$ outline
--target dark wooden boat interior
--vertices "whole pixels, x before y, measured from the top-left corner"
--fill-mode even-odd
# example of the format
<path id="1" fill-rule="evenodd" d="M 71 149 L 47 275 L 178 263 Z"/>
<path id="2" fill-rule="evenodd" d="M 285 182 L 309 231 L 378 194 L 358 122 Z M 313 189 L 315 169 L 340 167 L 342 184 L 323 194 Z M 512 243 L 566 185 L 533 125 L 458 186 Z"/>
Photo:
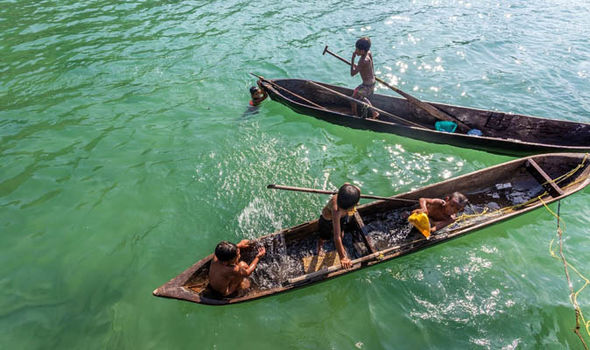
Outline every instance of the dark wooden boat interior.
<path id="1" fill-rule="evenodd" d="M 200 303 L 218 305 L 245 301 L 285 291 L 337 276 L 426 248 L 531 210 L 564 197 L 583 188 L 590 183 L 590 161 L 587 154 L 563 153 L 523 158 L 478 171 L 393 197 L 415 200 L 421 197 L 444 198 L 456 191 L 463 193 L 469 200 L 469 204 L 459 216 L 456 222 L 436 232 L 428 241 L 407 222 L 407 215 L 417 204 L 399 201 L 378 201 L 359 206 L 356 214 L 345 228 L 344 244 L 347 252 L 355 264 L 352 270 L 327 269 L 305 274 L 302 258 L 316 255 L 318 224 L 315 220 L 256 239 L 256 244 L 263 244 L 268 251 L 251 277 L 252 285 L 247 293 L 224 298 L 208 289 L 208 267 L 212 256 L 203 259 L 163 286 L 154 291 L 154 295 L 187 300 Z M 256 247 L 243 250 L 242 256 L 247 262 L 253 259 Z M 325 248 L 327 252 L 334 249 L 333 245 Z"/>
<path id="2" fill-rule="evenodd" d="M 485 137 L 495 138 L 540 144 L 578 147 L 580 151 L 590 148 L 590 124 L 542 118 L 455 106 L 428 102 L 437 108 L 458 119 L 473 129 L 479 129 Z M 351 115 L 351 109 L 350 102 L 341 97 L 314 85 L 307 80 L 291 79 L 279 79 L 271 81 L 284 89 L 277 88 L 275 91 L 291 101 L 305 105 L 312 109 L 318 109 L 307 101 L 314 102 L 330 111 L 338 113 L 345 117 Z M 405 99 L 376 93 L 371 100 L 373 106 L 392 114 L 421 125 L 424 129 L 435 130 L 436 119 L 425 111 L 415 107 Z M 351 97 L 353 91 L 350 89 L 323 83 L 314 82 Z M 399 123 L 396 119 L 383 115 L 378 118 L 385 122 Z"/>

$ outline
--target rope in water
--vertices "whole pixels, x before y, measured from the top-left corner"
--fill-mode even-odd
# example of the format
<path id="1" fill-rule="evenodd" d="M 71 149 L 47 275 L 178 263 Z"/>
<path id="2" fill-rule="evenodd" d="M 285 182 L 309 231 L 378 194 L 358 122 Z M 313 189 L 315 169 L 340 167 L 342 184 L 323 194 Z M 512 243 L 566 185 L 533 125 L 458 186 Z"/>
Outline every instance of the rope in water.
<path id="1" fill-rule="evenodd" d="M 557 218 L 557 232 L 559 240 L 559 258 L 553 249 L 554 237 L 550 243 L 550 252 L 553 257 L 561 260 L 564 265 L 564 269 L 570 293 L 569 299 L 573 306 L 575 311 L 576 324 L 574 331 L 579 338 L 586 350 L 589 350 L 583 336 L 580 332 L 580 323 L 584 326 L 587 335 L 590 336 L 590 321 L 586 320 L 580 307 L 577 300 L 579 294 L 590 284 L 590 280 L 581 273 L 571 264 L 567 260 L 563 252 L 563 239 L 562 234 L 565 229 L 566 224 L 559 216 L 560 207 L 561 203 L 558 200 L 558 214 L 555 214 L 547 205 L 543 197 L 549 194 L 546 190 L 543 193 L 524 202 L 519 204 L 502 208 L 489 212 L 489 208 L 485 207 L 479 214 L 472 209 L 475 214 L 461 214 L 454 223 L 459 225 L 452 231 L 459 230 L 463 227 L 471 224 L 468 220 L 474 218 L 481 217 L 485 215 L 489 216 L 497 214 L 504 214 L 529 205 L 535 202 L 541 202 L 544 206 L 553 216 Z M 584 166 L 589 154 L 586 153 L 581 163 L 571 170 L 560 176 L 551 180 L 557 184 L 562 182 L 573 175 Z M 571 281 L 568 268 L 574 271 L 584 282 L 583 286 L 574 292 L 573 285 Z M 590 175 L 576 179 L 561 188 L 567 189 L 579 183 L 588 179 Z M 550 182 L 546 181 L 542 186 L 546 185 Z"/>
<path id="2" fill-rule="evenodd" d="M 553 245 L 555 241 L 555 238 L 552 239 L 549 246 L 551 256 L 557 259 L 560 259 L 564 265 L 564 269 L 569 290 L 570 290 L 570 294 L 569 298 L 574 308 L 575 314 L 576 324 L 574 331 L 580 339 L 586 350 L 588 350 L 588 347 L 580 331 L 580 321 L 584 326 L 587 334 L 590 336 L 590 320 L 586 321 L 577 300 L 579 294 L 590 284 L 590 280 L 580 273 L 572 264 L 568 262 L 563 252 L 563 233 L 565 230 L 565 223 L 559 214 L 561 202 L 558 202 L 558 212 L 557 214 L 550 209 L 545 202 L 541 200 L 544 206 L 557 220 L 557 234 L 559 241 L 559 257 L 555 252 Z M 574 271 L 584 282 L 583 286 L 574 292 L 574 288 L 570 278 L 570 276 L 568 268 Z M 562 221 L 563 223 L 563 230 L 562 227 Z"/>
<path id="3" fill-rule="evenodd" d="M 469 225 L 468 220 L 474 218 L 481 217 L 485 215 L 489 216 L 497 214 L 503 214 L 529 205 L 535 202 L 541 202 L 546 209 L 557 219 L 557 233 L 559 241 L 559 255 L 558 257 L 553 248 L 555 237 L 550 242 L 550 250 L 551 256 L 562 261 L 564 265 L 564 269 L 570 293 L 569 299 L 574 308 L 576 321 L 576 325 L 574 331 L 579 338 L 586 350 L 589 349 L 580 331 L 580 323 L 584 327 L 588 336 L 590 336 L 590 321 L 586 320 L 580 307 L 577 300 L 579 294 L 590 284 L 590 280 L 571 264 L 567 260 L 563 252 L 563 235 L 566 225 L 559 215 L 561 202 L 558 202 L 558 212 L 557 214 L 551 210 L 543 199 L 544 196 L 548 195 L 548 191 L 544 191 L 543 193 L 522 203 L 515 205 L 497 209 L 488 213 L 489 209 L 486 207 L 481 213 L 467 214 L 463 214 L 455 220 L 459 225 L 458 229 L 465 225 Z M 581 163 L 571 170 L 560 176 L 551 180 L 557 184 L 562 182 L 573 175 L 584 166 L 589 154 L 586 153 Z M 575 272 L 579 278 L 583 280 L 584 284 L 575 292 L 569 273 L 569 269 Z M 561 188 L 566 189 L 586 180 L 587 176 L 574 180 Z M 547 180 L 543 185 L 550 183 Z"/>

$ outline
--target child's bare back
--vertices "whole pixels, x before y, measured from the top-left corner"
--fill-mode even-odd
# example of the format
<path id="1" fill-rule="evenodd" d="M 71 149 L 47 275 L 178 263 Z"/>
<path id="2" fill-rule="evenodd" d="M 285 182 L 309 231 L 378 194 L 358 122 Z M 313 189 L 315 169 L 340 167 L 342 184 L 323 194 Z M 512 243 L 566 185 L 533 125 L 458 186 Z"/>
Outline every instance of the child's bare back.
<path id="1" fill-rule="evenodd" d="M 209 281 L 211 288 L 212 288 L 224 296 L 230 295 L 239 289 L 247 289 L 249 286 L 249 280 L 243 276 L 240 270 L 247 268 L 247 264 L 243 261 L 236 265 L 226 265 L 219 261 L 214 259 L 211 263 L 209 273 Z"/>
<path id="2" fill-rule="evenodd" d="M 467 202 L 467 198 L 459 192 L 454 192 L 451 196 L 447 196 L 445 200 L 436 198 L 419 198 L 420 208 L 413 211 L 414 212 L 422 212 L 427 214 L 431 224 L 431 232 L 438 230 L 452 223 L 456 220 L 456 214 L 463 209 Z"/>
<path id="3" fill-rule="evenodd" d="M 229 296 L 236 292 L 250 288 L 250 282 L 248 278 L 255 269 L 259 260 L 266 252 L 264 247 L 258 247 L 258 253 L 249 266 L 245 261 L 240 261 L 240 248 L 244 248 L 250 245 L 250 241 L 244 240 L 237 244 L 237 245 L 226 241 L 220 242 L 215 249 L 215 255 L 209 267 L 209 284 L 212 289 L 224 296 Z"/>
<path id="4" fill-rule="evenodd" d="M 376 81 L 374 71 L 372 53 L 368 50 L 365 55 L 360 55 L 358 63 L 358 71 L 361 77 L 363 84 L 369 86 L 374 85 Z"/>

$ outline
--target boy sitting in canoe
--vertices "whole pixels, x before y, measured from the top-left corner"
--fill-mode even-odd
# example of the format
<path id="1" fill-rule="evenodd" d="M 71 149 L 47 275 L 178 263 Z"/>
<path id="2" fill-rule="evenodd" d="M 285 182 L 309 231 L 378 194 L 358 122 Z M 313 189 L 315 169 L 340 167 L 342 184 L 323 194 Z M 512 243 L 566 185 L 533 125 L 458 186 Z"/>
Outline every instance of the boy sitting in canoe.
<path id="1" fill-rule="evenodd" d="M 209 272 L 209 284 L 211 288 L 219 293 L 224 297 L 240 291 L 245 290 L 250 287 L 250 282 L 248 278 L 255 269 L 261 257 L 265 255 L 266 250 L 263 246 L 259 247 L 257 255 L 249 265 L 244 261 L 240 261 L 240 249 L 248 247 L 251 243 L 249 240 L 243 240 L 237 244 L 226 241 L 222 241 L 215 247 L 215 255 L 210 265 Z"/>
<path id="2" fill-rule="evenodd" d="M 370 50 L 371 42 L 368 37 L 363 37 L 358 39 L 355 45 L 355 50 L 352 54 L 350 76 L 354 76 L 358 73 L 360 73 L 362 80 L 362 84 L 357 87 L 354 91 L 352 97 L 362 101 L 369 105 L 371 105 L 369 100 L 373 94 L 376 82 L 372 54 Z M 357 115 L 357 103 L 351 102 L 353 115 Z M 366 117 L 368 112 L 366 107 L 362 106 L 361 116 Z M 378 117 L 379 113 L 371 109 L 371 113 L 373 120 Z M 360 55 L 358 65 L 355 65 L 354 61 L 357 55 Z"/>
<path id="3" fill-rule="evenodd" d="M 456 214 L 464 208 L 468 201 L 464 195 L 458 192 L 454 192 L 450 196 L 446 196 L 445 200 L 436 198 L 420 198 L 419 200 L 420 208 L 413 211 L 412 214 L 418 214 L 423 213 L 427 215 L 430 222 L 430 232 L 434 232 L 443 228 L 454 222 L 456 219 Z M 429 233 L 424 235 L 429 238 Z"/>
<path id="4" fill-rule="evenodd" d="M 318 223 L 319 227 L 318 255 L 322 252 L 322 248 L 325 240 L 333 239 L 336 250 L 339 256 L 342 267 L 347 268 L 353 267 L 351 261 L 348 257 L 342 241 L 343 236 L 342 227 L 345 223 L 345 219 L 349 216 L 354 215 L 356 205 L 359 201 L 360 197 L 360 189 L 356 186 L 346 183 L 340 187 L 337 194 L 333 195 L 327 204 L 322 210 Z"/>

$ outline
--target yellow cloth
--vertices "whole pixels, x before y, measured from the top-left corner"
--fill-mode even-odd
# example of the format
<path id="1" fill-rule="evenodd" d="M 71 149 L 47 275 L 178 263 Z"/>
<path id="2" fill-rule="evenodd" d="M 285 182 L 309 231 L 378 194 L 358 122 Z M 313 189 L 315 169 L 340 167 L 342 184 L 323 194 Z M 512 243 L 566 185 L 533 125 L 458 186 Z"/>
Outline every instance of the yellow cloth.
<path id="1" fill-rule="evenodd" d="M 428 239 L 430 236 L 430 223 L 427 214 L 423 213 L 413 213 L 408 219 L 409 222 L 415 227 Z"/>
<path id="2" fill-rule="evenodd" d="M 350 216 L 354 216 L 354 215 L 356 212 L 356 206 L 351 209 L 347 210 L 347 215 Z"/>
<path id="3" fill-rule="evenodd" d="M 309 256 L 303 257 L 304 270 L 306 274 L 328 268 L 332 266 L 340 265 L 340 261 L 339 256 L 336 251 L 331 251 L 324 254 L 320 255 Z"/>

